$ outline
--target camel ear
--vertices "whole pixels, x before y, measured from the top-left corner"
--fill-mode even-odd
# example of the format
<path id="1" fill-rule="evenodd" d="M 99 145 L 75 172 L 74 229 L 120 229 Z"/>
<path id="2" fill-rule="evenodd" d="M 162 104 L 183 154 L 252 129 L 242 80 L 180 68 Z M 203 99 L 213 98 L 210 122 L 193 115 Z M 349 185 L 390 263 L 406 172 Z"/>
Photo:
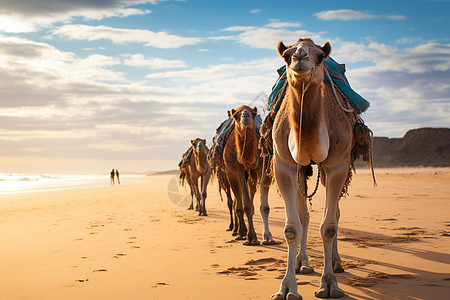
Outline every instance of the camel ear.
<path id="1" fill-rule="evenodd" d="M 331 51 L 331 46 L 329 42 L 330 41 L 327 41 L 322 48 L 323 53 L 324 51 L 325 58 L 328 57 Z"/>
<path id="2" fill-rule="evenodd" d="M 206 146 L 206 139 L 202 139 L 203 142 Z"/>
<path id="3" fill-rule="evenodd" d="M 191 140 L 191 145 L 195 145 L 195 140 Z"/>
<path id="4" fill-rule="evenodd" d="M 254 115 L 256 115 L 258 110 L 257 109 L 256 105 L 255 107 L 254 105 L 253 112 L 254 110 Z"/>
<path id="5" fill-rule="evenodd" d="M 236 111 L 235 109 L 231 109 L 231 116 L 235 119 L 236 119 L 235 115 Z"/>
<path id="6" fill-rule="evenodd" d="M 284 52 L 287 48 L 281 40 L 279 42 L 278 40 L 277 46 L 277 50 L 279 55 L 284 58 L 283 55 Z"/>

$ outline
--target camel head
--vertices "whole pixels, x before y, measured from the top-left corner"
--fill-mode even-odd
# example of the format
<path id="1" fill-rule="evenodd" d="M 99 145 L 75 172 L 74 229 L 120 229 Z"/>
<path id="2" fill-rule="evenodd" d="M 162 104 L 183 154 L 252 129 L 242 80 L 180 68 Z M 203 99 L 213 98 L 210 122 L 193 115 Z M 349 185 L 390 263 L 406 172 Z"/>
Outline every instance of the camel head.
<path id="1" fill-rule="evenodd" d="M 246 105 L 240 105 L 236 110 L 234 109 L 231 110 L 231 114 L 235 121 L 235 124 L 240 131 L 247 129 L 251 129 L 254 130 L 255 126 L 255 118 L 257 114 L 257 107 L 252 108 Z"/>
<path id="2" fill-rule="evenodd" d="M 231 110 L 231 114 L 234 119 L 235 123 L 235 139 L 236 151 L 238 156 L 237 159 L 240 164 L 247 165 L 252 165 L 256 162 L 258 157 L 257 152 L 258 137 L 256 133 L 255 126 L 255 118 L 257 114 L 257 107 L 252 108 L 246 105 L 240 105 L 236 110 L 234 109 Z"/>
<path id="3" fill-rule="evenodd" d="M 203 139 L 197 138 L 192 140 L 191 139 L 191 144 L 194 151 L 194 153 L 207 153 L 208 151 L 208 149 L 206 145 L 206 139 Z"/>
<path id="4" fill-rule="evenodd" d="M 277 45 L 277 50 L 279 54 L 285 61 L 287 68 L 287 76 L 290 84 L 295 86 L 302 82 L 309 83 L 316 85 L 321 83 L 324 75 L 323 70 L 323 60 L 328 57 L 331 51 L 331 47 L 328 41 L 326 42 L 323 47 L 317 45 L 309 38 L 300 38 L 295 44 L 286 46 L 280 40 Z"/>

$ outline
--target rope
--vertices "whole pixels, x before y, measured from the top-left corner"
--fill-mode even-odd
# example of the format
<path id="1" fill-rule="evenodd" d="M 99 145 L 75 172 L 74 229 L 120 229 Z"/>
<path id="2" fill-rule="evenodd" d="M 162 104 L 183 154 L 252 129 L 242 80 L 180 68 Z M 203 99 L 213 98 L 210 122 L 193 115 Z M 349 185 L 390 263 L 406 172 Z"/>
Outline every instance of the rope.
<path id="1" fill-rule="evenodd" d="M 246 133 L 247 129 L 245 125 L 244 126 L 244 141 L 243 146 L 240 157 L 241 162 L 243 162 L 243 155 L 245 151 L 246 139 Z"/>
<path id="2" fill-rule="evenodd" d="M 318 171 L 317 179 L 315 189 L 312 194 L 308 195 L 301 189 L 300 180 L 301 171 L 300 159 L 301 137 L 302 127 L 303 105 L 304 96 L 307 90 L 308 90 L 312 80 L 312 71 L 311 73 L 310 79 L 305 88 L 305 81 L 302 82 L 302 92 L 300 102 L 300 114 L 299 123 L 298 142 L 298 146 L 297 177 L 297 187 L 300 192 L 305 198 L 309 200 L 310 206 L 310 211 L 312 208 L 312 198 L 316 193 L 318 189 L 318 185 L 320 176 L 320 171 Z"/>
<path id="3" fill-rule="evenodd" d="M 354 112 L 354 109 L 349 109 L 345 108 L 339 100 L 338 96 L 335 89 L 334 84 L 329 73 L 327 68 L 325 67 L 324 69 L 327 76 L 329 80 L 336 100 L 341 109 L 345 112 L 352 113 Z"/>

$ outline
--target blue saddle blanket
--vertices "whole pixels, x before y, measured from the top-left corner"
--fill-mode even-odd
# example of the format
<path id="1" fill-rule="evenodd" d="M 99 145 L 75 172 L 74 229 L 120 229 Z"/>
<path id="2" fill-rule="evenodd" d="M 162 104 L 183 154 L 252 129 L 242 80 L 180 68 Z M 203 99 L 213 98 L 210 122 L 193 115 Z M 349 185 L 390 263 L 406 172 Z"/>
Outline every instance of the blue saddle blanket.
<path id="1" fill-rule="evenodd" d="M 357 93 L 351 88 L 349 83 L 345 75 L 345 67 L 344 67 L 331 58 L 324 61 L 324 67 L 328 69 L 331 79 L 335 83 L 356 109 L 358 114 L 366 111 L 370 106 L 370 102 L 365 99 Z M 279 91 L 284 84 L 287 78 L 286 73 L 286 65 L 284 65 L 276 71 L 280 76 L 274 85 L 273 85 L 271 94 L 269 95 L 267 105 L 269 112 L 271 109 L 271 105 L 273 102 Z M 328 76 L 324 76 L 324 81 L 329 84 L 330 84 Z"/>

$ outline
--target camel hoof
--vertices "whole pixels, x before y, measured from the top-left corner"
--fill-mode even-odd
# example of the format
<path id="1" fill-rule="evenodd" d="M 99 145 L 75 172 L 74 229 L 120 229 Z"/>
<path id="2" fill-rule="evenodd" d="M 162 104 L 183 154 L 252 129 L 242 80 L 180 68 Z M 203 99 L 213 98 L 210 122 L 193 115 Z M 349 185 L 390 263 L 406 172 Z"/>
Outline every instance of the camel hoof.
<path id="1" fill-rule="evenodd" d="M 299 271 L 300 274 L 309 274 L 314 272 L 314 268 L 310 266 L 302 266 Z"/>
<path id="2" fill-rule="evenodd" d="M 239 236 L 234 239 L 236 240 L 246 240 L 246 238 L 242 236 Z"/>
<path id="3" fill-rule="evenodd" d="M 266 240 L 261 243 L 264 245 L 274 245 L 279 244 L 282 242 L 278 242 L 274 240 Z"/>
<path id="4" fill-rule="evenodd" d="M 233 236 L 237 236 L 238 235 L 237 232 L 233 232 L 232 235 Z"/>
<path id="5" fill-rule="evenodd" d="M 335 266 L 334 271 L 334 273 L 343 273 L 344 271 L 343 267 L 339 265 L 340 266 Z"/>
<path id="6" fill-rule="evenodd" d="M 320 288 L 319 290 L 315 291 L 315 296 L 319 298 L 328 298 L 329 296 L 329 294 L 328 289 L 324 288 Z"/>
<path id="7" fill-rule="evenodd" d="M 256 246 L 260 245 L 260 242 L 256 240 L 251 240 L 253 241 L 248 241 L 243 243 L 243 245 L 248 246 Z"/>
<path id="8" fill-rule="evenodd" d="M 330 292 L 330 293 L 329 297 L 332 298 L 339 298 L 344 296 L 345 295 L 344 291 L 339 288 L 335 288 L 337 289 L 332 289 Z"/>
<path id="9" fill-rule="evenodd" d="M 286 297 L 286 300 L 302 300 L 302 296 L 298 294 L 295 294 L 291 292 L 289 292 Z"/>
<path id="10" fill-rule="evenodd" d="M 229 228 L 225 231 L 232 231 L 234 229 L 231 228 Z"/>
<path id="11" fill-rule="evenodd" d="M 193 207 L 190 207 L 186 210 L 193 210 Z"/>
<path id="12" fill-rule="evenodd" d="M 283 293 L 279 292 L 278 293 L 271 295 L 271 300 L 285 300 L 285 297 Z"/>

